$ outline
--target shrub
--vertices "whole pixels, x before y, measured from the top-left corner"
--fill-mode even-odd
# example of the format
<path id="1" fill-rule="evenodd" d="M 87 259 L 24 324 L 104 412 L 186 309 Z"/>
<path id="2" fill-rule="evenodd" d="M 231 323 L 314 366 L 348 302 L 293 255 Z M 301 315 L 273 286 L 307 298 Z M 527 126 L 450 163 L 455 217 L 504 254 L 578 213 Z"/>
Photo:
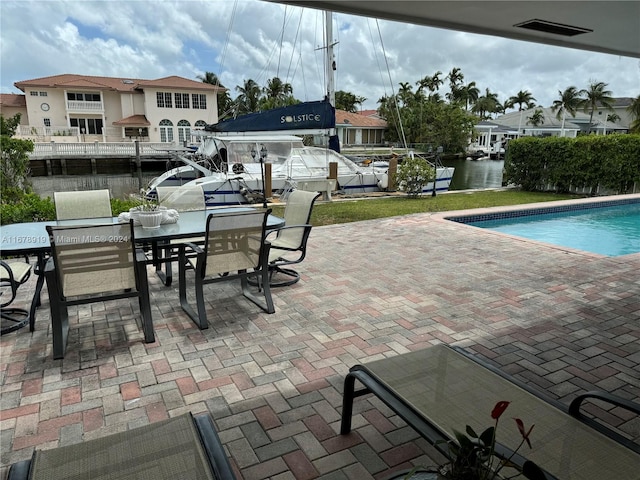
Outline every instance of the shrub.
<path id="1" fill-rule="evenodd" d="M 640 182 L 640 135 L 627 135 L 615 134 L 606 136 L 589 135 L 576 138 L 561 138 L 557 137 L 539 138 L 527 137 L 510 141 L 505 164 L 505 181 L 517 185 L 528 191 L 542 190 L 549 186 L 559 192 L 575 191 L 581 189 L 589 189 L 593 195 L 601 187 L 614 190 L 618 193 L 626 193 L 632 189 L 635 183 Z"/>
<path id="2" fill-rule="evenodd" d="M 435 178 L 435 170 L 427 160 L 420 157 L 415 156 L 404 159 L 398 167 L 396 179 L 399 189 L 406 192 L 411 197 L 416 197 L 420 195 L 424 187 L 427 183 Z"/>
<path id="3" fill-rule="evenodd" d="M 23 193 L 19 201 L 15 203 L 4 203 L 0 204 L 0 224 L 4 225 L 14 223 L 18 223 L 55 220 L 56 216 L 54 203 L 50 197 L 44 199 L 33 193 Z"/>

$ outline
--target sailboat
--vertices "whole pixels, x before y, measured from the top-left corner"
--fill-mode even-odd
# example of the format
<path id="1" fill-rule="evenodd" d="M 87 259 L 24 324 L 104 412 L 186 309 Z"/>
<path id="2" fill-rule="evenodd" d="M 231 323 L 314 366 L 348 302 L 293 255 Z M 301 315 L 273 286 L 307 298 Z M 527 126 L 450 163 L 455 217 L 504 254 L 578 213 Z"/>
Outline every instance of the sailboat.
<path id="1" fill-rule="evenodd" d="M 284 195 L 294 189 L 326 191 L 327 179 L 331 178 L 330 188 L 346 194 L 362 194 L 389 190 L 388 166 L 373 162 L 368 165 L 358 164 L 341 154 L 336 131 L 333 44 L 327 42 L 327 63 L 328 93 L 324 100 L 312 102 L 305 102 L 262 112 L 254 113 L 208 125 L 199 134 L 200 142 L 196 152 L 190 155 L 176 154 L 175 159 L 178 165 L 151 181 L 147 193 L 153 197 L 158 186 L 200 185 L 203 189 L 207 206 L 265 202 L 265 164 L 270 164 L 271 189 L 275 194 Z M 453 167 L 436 166 L 436 184 L 431 182 L 424 187 L 424 192 L 447 191 L 453 175 Z M 329 148 L 305 146 L 301 135 L 312 135 L 321 138 Z M 332 39 L 332 12 L 326 12 L 326 39 Z"/>

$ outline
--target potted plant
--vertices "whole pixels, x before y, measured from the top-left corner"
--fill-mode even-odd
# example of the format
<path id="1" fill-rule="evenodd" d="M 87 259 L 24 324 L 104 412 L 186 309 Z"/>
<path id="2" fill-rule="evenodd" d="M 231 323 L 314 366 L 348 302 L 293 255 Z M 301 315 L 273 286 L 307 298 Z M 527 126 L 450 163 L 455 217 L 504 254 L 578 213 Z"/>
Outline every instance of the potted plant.
<path id="1" fill-rule="evenodd" d="M 138 196 L 134 196 L 134 200 L 139 204 L 137 206 L 130 209 L 130 214 L 134 221 L 134 223 L 139 223 L 144 228 L 158 228 L 161 224 L 164 214 L 163 208 L 159 204 L 156 198 L 145 195 L 144 191 L 142 191 Z"/>
<path id="2" fill-rule="evenodd" d="M 547 480 L 544 472 L 534 463 L 530 461 L 525 462 L 521 471 L 510 461 L 525 443 L 531 448 L 531 443 L 529 437 L 533 429 L 533 424 L 527 431 L 521 419 L 514 418 L 519 432 L 522 438 L 520 443 L 509 458 L 501 458 L 496 455 L 496 433 L 500 418 L 511 402 L 505 401 L 498 401 L 490 414 L 495 423 L 480 434 L 476 433 L 471 426 L 467 425 L 465 434 L 454 429 L 455 440 L 443 441 L 448 444 L 451 460 L 436 469 L 437 478 L 451 480 L 501 480 L 521 478 L 532 480 Z M 415 467 L 404 476 L 405 479 L 413 479 L 417 473 L 426 471 L 423 467 Z M 505 467 L 512 467 L 509 474 L 502 473 Z"/>

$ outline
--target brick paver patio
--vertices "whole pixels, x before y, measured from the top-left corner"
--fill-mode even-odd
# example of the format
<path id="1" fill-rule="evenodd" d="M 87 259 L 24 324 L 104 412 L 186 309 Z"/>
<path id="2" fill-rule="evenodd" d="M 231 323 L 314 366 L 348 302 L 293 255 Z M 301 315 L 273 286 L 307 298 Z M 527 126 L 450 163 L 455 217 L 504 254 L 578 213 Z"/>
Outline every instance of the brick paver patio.
<path id="1" fill-rule="evenodd" d="M 34 449 L 77 443 L 186 412 L 211 412 L 239 479 L 376 479 L 412 464 L 435 465 L 434 450 L 379 402 L 369 396 L 356 400 L 353 434 L 338 435 L 343 377 L 351 365 L 444 342 L 468 347 L 524 381 L 565 402 L 581 391 L 600 388 L 638 401 L 640 393 L 640 254 L 614 258 L 606 258 L 507 237 L 420 214 L 402 217 L 315 228 L 311 235 L 309 256 L 299 267 L 303 279 L 293 287 L 273 290 L 277 313 L 269 316 L 241 297 L 238 285 L 209 285 L 209 330 L 199 331 L 179 309 L 177 287 L 164 288 L 149 268 L 156 342 L 146 345 L 134 320 L 138 317 L 137 301 L 116 301 L 70 309 L 71 331 L 66 359 L 52 361 L 46 288 L 33 335 L 26 329 L 1 337 L 1 443 L 2 477 L 11 463 L 30 457 Z M 634 438 L 640 436 L 640 422 L 614 410 L 599 413 L 603 419 Z"/>

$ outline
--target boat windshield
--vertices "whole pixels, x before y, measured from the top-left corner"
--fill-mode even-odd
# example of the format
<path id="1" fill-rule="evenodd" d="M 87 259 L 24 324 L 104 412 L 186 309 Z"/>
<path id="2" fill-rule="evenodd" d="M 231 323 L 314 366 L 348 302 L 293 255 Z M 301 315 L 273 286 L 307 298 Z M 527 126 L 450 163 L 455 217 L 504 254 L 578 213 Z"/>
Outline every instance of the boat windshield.
<path id="1" fill-rule="evenodd" d="M 293 148 L 303 147 L 302 140 L 299 141 L 237 141 L 226 143 L 229 162 L 246 164 L 251 163 L 258 163 L 260 160 L 260 152 L 263 147 L 266 151 L 266 162 L 274 164 L 283 164 L 290 155 Z"/>

